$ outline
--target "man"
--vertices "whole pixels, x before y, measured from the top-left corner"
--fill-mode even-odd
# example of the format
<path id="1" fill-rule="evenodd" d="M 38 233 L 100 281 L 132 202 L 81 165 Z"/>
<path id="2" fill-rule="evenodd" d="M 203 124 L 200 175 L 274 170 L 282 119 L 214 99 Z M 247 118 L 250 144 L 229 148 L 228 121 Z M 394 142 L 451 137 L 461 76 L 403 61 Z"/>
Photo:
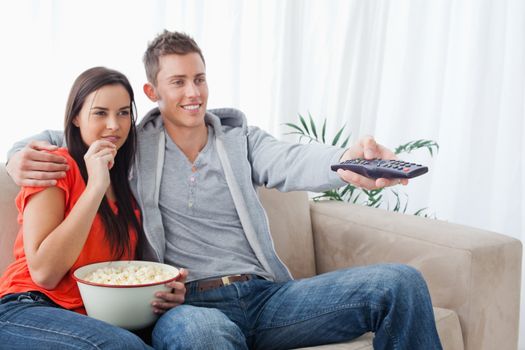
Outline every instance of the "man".
<path id="1" fill-rule="evenodd" d="M 394 154 L 367 136 L 348 150 L 316 144 L 302 145 L 280 142 L 260 129 L 247 126 L 244 114 L 234 109 L 206 110 L 208 92 L 204 59 L 200 49 L 190 37 L 181 33 L 164 31 L 151 42 L 143 58 L 148 81 L 144 86 L 144 93 L 159 106 L 148 113 L 138 127 L 138 153 L 132 177 L 132 187 L 143 214 L 143 223 L 147 238 L 147 259 L 166 262 L 189 270 L 186 283 L 174 283 L 174 292 L 161 294 L 156 307 L 161 316 L 152 333 L 153 346 L 157 348 L 190 349 L 286 349 L 349 340 L 369 331 L 375 332 L 374 345 L 375 349 L 441 349 L 427 287 L 420 273 L 408 266 L 389 264 L 341 270 L 306 279 L 294 281 L 274 250 L 265 214 L 255 191 L 256 186 L 274 187 L 282 191 L 301 190 L 317 191 L 341 186 L 345 181 L 369 189 L 393 185 L 407 180 L 368 179 L 349 171 L 330 172 L 330 164 L 352 158 L 393 158 Z M 40 151 L 51 147 L 34 141 L 10 158 L 8 171 L 18 184 L 50 184 L 64 169 L 60 159 Z M 38 138 L 62 144 L 61 134 L 42 134 Z"/>

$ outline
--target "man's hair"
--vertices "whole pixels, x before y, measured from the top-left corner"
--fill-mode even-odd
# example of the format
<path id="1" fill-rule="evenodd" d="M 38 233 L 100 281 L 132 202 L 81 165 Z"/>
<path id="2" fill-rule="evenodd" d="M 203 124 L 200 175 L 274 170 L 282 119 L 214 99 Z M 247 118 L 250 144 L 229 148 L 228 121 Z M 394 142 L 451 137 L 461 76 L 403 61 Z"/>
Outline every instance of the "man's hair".
<path id="1" fill-rule="evenodd" d="M 147 79 L 151 84 L 156 85 L 157 83 L 157 75 L 160 69 L 159 62 L 160 57 L 163 56 L 172 54 L 185 55 L 191 53 L 198 53 L 204 64 L 205 61 L 201 50 L 194 40 L 187 34 L 179 32 L 172 32 L 165 30 L 151 41 L 148 46 L 143 58 Z"/>

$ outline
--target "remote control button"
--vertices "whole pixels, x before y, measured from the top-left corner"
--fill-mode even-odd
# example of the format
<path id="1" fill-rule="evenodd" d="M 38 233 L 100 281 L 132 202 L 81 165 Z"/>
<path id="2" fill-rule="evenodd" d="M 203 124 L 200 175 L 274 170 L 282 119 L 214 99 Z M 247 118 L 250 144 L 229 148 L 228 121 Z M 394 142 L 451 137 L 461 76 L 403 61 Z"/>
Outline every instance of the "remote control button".
<path id="1" fill-rule="evenodd" d="M 403 172 L 407 173 L 408 171 L 409 173 L 410 169 L 406 167 L 404 169 L 403 167 Z"/>

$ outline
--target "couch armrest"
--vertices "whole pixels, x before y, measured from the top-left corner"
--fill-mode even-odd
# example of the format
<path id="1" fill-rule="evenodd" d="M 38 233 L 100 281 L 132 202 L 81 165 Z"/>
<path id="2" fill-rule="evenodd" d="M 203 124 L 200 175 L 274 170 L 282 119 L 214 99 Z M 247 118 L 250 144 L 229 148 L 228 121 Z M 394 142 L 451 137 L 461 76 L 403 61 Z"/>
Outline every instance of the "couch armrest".
<path id="1" fill-rule="evenodd" d="M 389 262 L 405 263 L 419 269 L 427 281 L 434 306 L 455 310 L 459 317 L 466 349 L 517 349 L 520 299 L 522 246 L 520 241 L 504 235 L 452 223 L 339 202 L 311 203 L 311 215 L 315 249 L 317 272 L 321 273 L 344 267 Z"/>

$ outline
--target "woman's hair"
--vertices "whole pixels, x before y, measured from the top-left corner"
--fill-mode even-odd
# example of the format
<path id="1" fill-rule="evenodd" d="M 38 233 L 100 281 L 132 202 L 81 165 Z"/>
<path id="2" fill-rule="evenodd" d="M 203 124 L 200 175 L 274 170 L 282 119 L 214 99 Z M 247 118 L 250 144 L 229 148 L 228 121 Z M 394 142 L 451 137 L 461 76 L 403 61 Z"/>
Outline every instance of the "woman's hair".
<path id="1" fill-rule="evenodd" d="M 121 258 L 125 252 L 131 252 L 130 238 L 128 230 L 131 225 L 137 233 L 138 238 L 136 255 L 140 258 L 144 233 L 141 225 L 134 212 L 134 199 L 130 187 L 128 178 L 134 159 L 136 148 L 136 132 L 135 121 L 136 111 L 133 90 L 127 78 L 120 72 L 103 67 L 94 67 L 83 72 L 75 81 L 70 92 L 66 107 L 64 123 L 65 136 L 69 152 L 77 164 L 84 180 L 87 185 L 88 177 L 85 162 L 83 158 L 89 147 L 82 139 L 79 127 L 75 126 L 73 121 L 79 114 L 88 96 L 93 92 L 105 86 L 112 85 L 120 85 L 126 89 L 130 98 L 130 108 L 131 126 L 126 141 L 118 151 L 113 166 L 110 171 L 110 178 L 117 201 L 118 214 L 114 213 L 110 206 L 106 197 L 103 198 L 98 210 L 106 231 L 106 238 L 116 259 Z"/>

